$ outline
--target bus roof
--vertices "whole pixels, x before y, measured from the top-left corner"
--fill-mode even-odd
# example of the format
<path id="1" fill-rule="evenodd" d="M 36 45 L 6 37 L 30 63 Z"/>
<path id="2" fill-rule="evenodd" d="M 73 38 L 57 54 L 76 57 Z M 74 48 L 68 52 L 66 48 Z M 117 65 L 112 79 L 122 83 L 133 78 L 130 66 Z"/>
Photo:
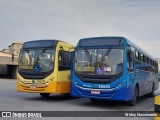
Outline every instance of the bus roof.
<path id="1" fill-rule="evenodd" d="M 46 47 L 52 47 L 57 46 L 55 45 L 59 42 L 63 42 L 59 40 L 33 40 L 35 41 L 31 41 L 25 42 L 22 48 L 25 49 L 29 48 L 33 48 Z"/>
<path id="2" fill-rule="evenodd" d="M 94 37 L 90 38 L 86 38 L 80 39 L 77 45 L 77 47 L 94 47 L 101 46 L 114 45 L 115 46 L 122 45 L 123 41 L 123 37 Z"/>
<path id="3" fill-rule="evenodd" d="M 145 55 L 154 60 L 155 60 L 154 58 L 142 49 L 132 42 L 126 38 L 125 37 L 117 36 L 112 37 L 114 36 L 110 36 L 108 37 L 96 37 L 86 38 L 80 39 L 77 45 L 77 48 L 91 47 L 106 46 L 110 45 L 114 46 L 118 46 L 123 45 L 124 42 L 128 42 L 126 43 L 134 47 L 139 51 L 143 53 Z"/>
<path id="4" fill-rule="evenodd" d="M 156 61 L 156 59 L 149 54 L 141 48 L 126 38 L 125 39 L 129 45 L 130 45 L 137 49 L 137 50 L 145 55 L 150 58 Z"/>

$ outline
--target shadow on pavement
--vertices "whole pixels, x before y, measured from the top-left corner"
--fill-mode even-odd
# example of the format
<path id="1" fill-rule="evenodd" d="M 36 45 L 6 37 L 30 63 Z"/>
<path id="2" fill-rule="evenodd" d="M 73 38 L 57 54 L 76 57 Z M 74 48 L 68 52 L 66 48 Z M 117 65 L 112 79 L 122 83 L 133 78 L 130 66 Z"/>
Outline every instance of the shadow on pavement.
<path id="1" fill-rule="evenodd" d="M 43 102 L 48 101 L 54 101 L 52 102 L 64 101 L 68 100 L 77 99 L 76 97 L 72 97 L 68 95 L 64 95 L 62 94 L 58 95 L 52 94 L 46 98 L 44 98 L 39 95 L 40 96 L 34 96 L 33 98 L 33 95 L 29 96 L 29 95 L 26 97 L 24 98 L 23 96 L 23 99 L 31 100 L 38 101 L 45 101 Z M 21 98 L 22 98 L 22 97 L 21 96 Z"/>
<path id="2" fill-rule="evenodd" d="M 147 100 L 149 99 L 153 99 L 153 103 L 154 105 L 154 100 L 152 96 L 152 98 L 147 95 L 146 95 L 144 96 L 143 96 L 139 98 L 138 99 L 138 100 L 135 106 L 131 106 L 127 105 L 126 103 L 122 101 L 118 101 L 104 100 L 99 100 L 92 102 L 89 100 L 89 102 L 85 102 L 84 104 L 84 101 L 81 105 L 85 106 L 89 106 L 92 107 L 90 106 L 105 108 L 110 108 L 112 111 L 112 109 L 115 110 L 115 107 L 120 108 L 118 109 L 125 108 L 124 110 L 128 111 L 127 110 L 127 108 L 132 108 L 130 107 L 134 108 L 135 107 L 135 108 L 139 105 L 143 103 Z M 116 110 L 118 110 L 117 108 Z"/>

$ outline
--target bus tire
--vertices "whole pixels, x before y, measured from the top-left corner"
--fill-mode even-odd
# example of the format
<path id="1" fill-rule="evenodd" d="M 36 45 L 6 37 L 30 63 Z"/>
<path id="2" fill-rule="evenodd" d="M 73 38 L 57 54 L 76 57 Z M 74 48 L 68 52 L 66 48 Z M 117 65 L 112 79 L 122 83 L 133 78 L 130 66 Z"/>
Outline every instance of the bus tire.
<path id="1" fill-rule="evenodd" d="M 135 106 L 136 104 L 139 92 L 138 86 L 137 85 L 134 91 L 134 98 L 132 100 L 128 101 L 127 100 L 127 105 L 131 106 Z"/>
<path id="2" fill-rule="evenodd" d="M 66 93 L 64 94 L 63 94 L 65 98 L 71 98 L 73 97 L 69 94 L 71 93 Z"/>
<path id="3" fill-rule="evenodd" d="M 96 103 L 100 101 L 98 99 L 90 98 L 90 100 L 92 103 Z"/>
<path id="4" fill-rule="evenodd" d="M 150 97 L 154 97 L 154 84 L 153 82 L 151 94 L 150 92 L 149 94 Z"/>
<path id="5" fill-rule="evenodd" d="M 40 93 L 41 97 L 46 98 L 48 98 L 50 94 L 51 93 Z"/>

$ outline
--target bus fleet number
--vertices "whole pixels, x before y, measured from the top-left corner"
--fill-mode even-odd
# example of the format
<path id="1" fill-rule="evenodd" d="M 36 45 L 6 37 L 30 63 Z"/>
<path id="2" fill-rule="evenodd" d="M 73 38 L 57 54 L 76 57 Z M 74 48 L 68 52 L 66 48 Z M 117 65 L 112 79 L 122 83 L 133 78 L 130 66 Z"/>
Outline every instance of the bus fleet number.
<path id="1" fill-rule="evenodd" d="M 110 85 L 98 85 L 98 88 L 110 88 Z"/>

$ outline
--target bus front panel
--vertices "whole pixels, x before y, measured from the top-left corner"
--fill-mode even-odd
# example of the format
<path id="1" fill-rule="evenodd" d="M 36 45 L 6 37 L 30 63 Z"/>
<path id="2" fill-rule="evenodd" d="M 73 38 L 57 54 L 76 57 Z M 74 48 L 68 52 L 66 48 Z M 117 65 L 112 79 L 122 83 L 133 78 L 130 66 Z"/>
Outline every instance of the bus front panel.
<path id="1" fill-rule="evenodd" d="M 63 51 L 66 51 L 73 47 L 72 46 L 67 44 L 68 43 L 60 42 L 59 42 L 55 45 L 57 46 L 49 47 L 50 43 L 46 44 L 48 46 L 44 48 L 46 41 L 41 45 L 43 47 L 39 48 L 25 48 L 28 47 L 37 47 L 40 41 L 36 41 L 37 44 L 27 43 L 28 44 L 23 46 L 26 47 L 22 49 L 19 56 L 19 61 L 17 77 L 17 90 L 20 92 L 24 92 L 43 93 L 53 93 L 60 94 L 69 93 L 70 91 L 70 77 L 69 79 L 70 74 L 70 70 L 69 68 L 66 70 L 59 70 L 59 65 L 63 59 L 64 57 L 62 57 L 69 54 L 62 54 L 64 56 L 61 56 L 60 57 L 60 52 L 63 47 Z M 61 61 L 60 59 L 61 57 Z"/>
<path id="2" fill-rule="evenodd" d="M 127 73 L 126 66 L 127 63 L 125 57 L 126 55 L 123 48 L 108 48 L 104 49 L 82 49 L 75 51 L 74 58 L 74 60 L 71 77 L 71 94 L 74 96 L 92 98 L 102 99 L 115 100 L 120 100 L 127 101 L 132 99 L 133 95 L 134 94 L 132 85 L 128 87 L 127 88 L 127 83 L 128 79 L 126 73 Z M 130 95 L 127 94 L 129 93 Z"/>

